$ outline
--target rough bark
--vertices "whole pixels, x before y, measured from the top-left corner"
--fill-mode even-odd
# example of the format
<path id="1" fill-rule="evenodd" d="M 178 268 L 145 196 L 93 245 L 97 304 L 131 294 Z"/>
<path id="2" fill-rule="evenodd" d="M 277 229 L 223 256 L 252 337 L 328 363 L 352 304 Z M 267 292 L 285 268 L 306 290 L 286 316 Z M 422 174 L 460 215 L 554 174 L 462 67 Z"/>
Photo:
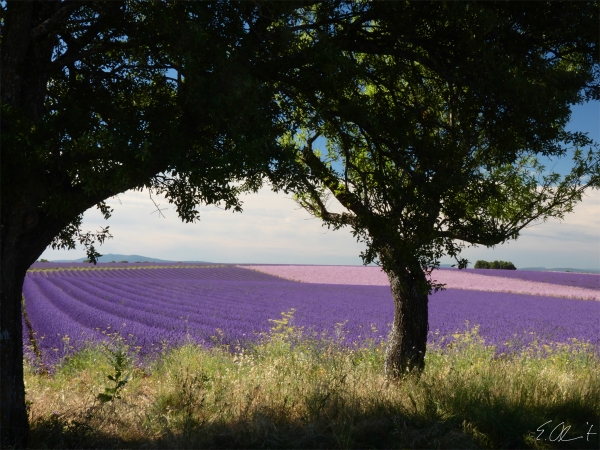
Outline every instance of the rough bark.
<path id="1" fill-rule="evenodd" d="M 394 320 L 388 340 L 385 358 L 385 373 L 392 378 L 398 378 L 409 373 L 419 373 L 424 369 L 427 336 L 428 330 L 428 290 L 424 273 L 419 267 L 411 270 L 399 265 L 387 272 L 390 283 L 394 306 Z"/>
<path id="2" fill-rule="evenodd" d="M 68 219 L 59 220 L 40 213 L 35 204 L 35 194 L 31 192 L 25 192 L 13 202 L 2 202 L 0 222 L 1 222 L 0 245 L 1 250 L 0 261 L 0 440 L 2 448 L 26 447 L 29 428 L 25 399 L 23 375 L 22 307 L 22 289 L 27 270 L 44 251 L 58 232 L 68 224 Z"/>
<path id="3" fill-rule="evenodd" d="M 0 416 L 0 447 L 5 448 L 26 447 L 29 429 L 23 375 L 22 313 L 21 308 L 22 288 L 27 269 L 51 241 L 50 233 L 55 232 L 58 224 L 41 233 L 40 221 L 32 192 L 25 192 L 24 185 L 20 186 L 21 195 L 15 198 L 7 193 L 15 191 L 15 180 L 22 181 L 23 164 L 16 164 L 15 153 L 24 151 L 3 145 L 3 173 L 10 176 L 10 181 L 3 176 L 2 189 L 0 248 Z M 41 60 L 50 61 L 54 38 L 44 35 L 32 46 L 31 29 L 47 16 L 55 11 L 61 2 L 9 2 L 6 12 L 4 35 L 2 44 L 1 91 L 2 103 L 19 109 L 33 120 L 39 119 L 43 110 L 44 94 L 47 78 L 46 74 L 35 68 Z M 7 124 L 2 121 L 3 131 Z"/>
<path id="4" fill-rule="evenodd" d="M 55 35 L 40 34 L 32 41 L 32 29 L 41 23 L 48 17 L 56 13 L 60 6 L 60 2 L 9 2 L 6 12 L 6 24 L 5 37 L 2 43 L 2 63 L 1 72 L 2 90 L 2 103 L 21 108 L 31 119 L 36 120 L 42 116 L 44 109 L 44 101 L 48 77 L 46 70 L 51 60 L 53 48 L 57 39 Z"/>
<path id="5" fill-rule="evenodd" d="M 25 387 L 23 383 L 23 346 L 21 312 L 21 294 L 26 271 L 38 255 L 28 254 L 35 247 L 31 241 L 25 245 L 21 244 L 27 240 L 28 231 L 35 226 L 35 216 L 25 208 L 8 208 L 2 204 L 2 230 L 0 243 L 2 250 L 0 265 L 0 418 L 0 439 L 2 448 L 11 447 L 21 447 L 26 445 L 29 428 L 25 403 Z"/>
<path id="6" fill-rule="evenodd" d="M 0 427 L 0 442 L 2 448 L 17 447 L 22 447 L 26 445 L 29 429 L 27 412 L 25 402 L 25 393 L 23 377 L 23 355 L 21 309 L 21 291 L 25 273 L 22 269 L 14 266 L 23 266 L 12 258 L 6 260 L 3 253 L 1 268 L 1 280 L 0 353 Z"/>

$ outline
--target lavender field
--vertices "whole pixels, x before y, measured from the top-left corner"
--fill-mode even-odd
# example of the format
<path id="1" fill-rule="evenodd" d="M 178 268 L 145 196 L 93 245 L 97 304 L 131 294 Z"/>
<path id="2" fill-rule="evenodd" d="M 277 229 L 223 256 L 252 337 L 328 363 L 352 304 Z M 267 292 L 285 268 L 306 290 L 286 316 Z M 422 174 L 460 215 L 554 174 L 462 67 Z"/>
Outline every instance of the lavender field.
<path id="1" fill-rule="evenodd" d="M 30 269 L 23 288 L 26 315 L 23 339 L 32 359 L 32 337 L 46 366 L 51 367 L 64 357 L 90 342 L 97 342 L 117 332 L 144 356 L 151 356 L 165 348 L 191 341 L 208 346 L 219 344 L 245 346 L 260 339 L 260 333 L 267 332 L 282 313 L 294 310 L 294 325 L 304 328 L 304 334 L 318 333 L 348 346 L 371 345 L 385 338 L 393 317 L 392 298 L 385 279 L 377 268 L 322 266 L 265 266 L 133 264 L 74 265 L 41 263 Z M 440 281 L 447 282 L 449 288 L 430 296 L 430 341 L 434 343 L 478 325 L 480 335 L 499 352 L 515 351 L 532 343 L 567 343 L 573 340 L 586 341 L 600 349 L 598 326 L 600 311 L 598 275 L 564 274 L 520 274 L 521 278 L 509 278 L 499 270 L 489 274 L 439 270 Z"/>
<path id="2" fill-rule="evenodd" d="M 459 271 L 455 269 L 439 269 L 433 271 L 432 276 L 434 280 L 444 284 L 449 288 L 537 295 L 596 300 L 600 300 L 600 275 L 551 272 L 543 272 L 502 270 L 468 269 Z M 379 267 L 339 266 L 255 265 L 239 266 L 295 281 L 310 283 L 365 285 L 389 286 L 387 276 Z"/>

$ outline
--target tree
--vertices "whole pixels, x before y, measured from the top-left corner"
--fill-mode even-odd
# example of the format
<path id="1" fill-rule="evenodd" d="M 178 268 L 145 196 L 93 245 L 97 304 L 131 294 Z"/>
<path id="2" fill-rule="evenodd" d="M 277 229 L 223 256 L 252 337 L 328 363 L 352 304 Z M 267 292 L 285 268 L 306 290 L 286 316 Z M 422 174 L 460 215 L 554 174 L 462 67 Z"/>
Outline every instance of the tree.
<path id="1" fill-rule="evenodd" d="M 93 264 L 99 256 L 95 246 L 111 236 L 107 227 L 95 232 L 83 232 L 82 213 L 95 206 L 109 219 L 111 211 L 104 200 L 130 189 L 145 189 L 165 193 L 185 222 L 198 219 L 197 204 L 220 203 L 235 210 L 242 210 L 238 194 L 244 190 L 256 190 L 267 173 L 275 185 L 293 185 L 294 152 L 281 143 L 281 136 L 297 127 L 291 103 L 280 98 L 277 80 L 294 72 L 308 61 L 327 61 L 320 47 L 309 48 L 302 40 L 305 30 L 315 26 L 308 23 L 306 17 L 322 20 L 325 28 L 332 19 L 347 23 L 363 6 L 345 6 L 338 2 L 142 2 L 17 1 L 1 3 L 2 156 L 0 354 L 0 438 L 3 447 L 26 445 L 28 429 L 22 362 L 21 291 L 27 269 L 49 245 L 60 249 L 82 244 Z"/>
<path id="2" fill-rule="evenodd" d="M 111 213 L 104 200 L 129 189 L 149 189 L 166 194 L 184 221 L 196 221 L 198 203 L 220 203 L 235 210 L 241 209 L 238 193 L 258 188 L 266 175 L 275 187 L 296 190 L 307 207 L 320 207 L 320 188 L 332 189 L 352 213 L 337 217 L 318 209 L 333 226 L 353 225 L 358 236 L 374 240 L 365 260 L 378 257 L 392 278 L 392 289 L 398 299 L 407 288 L 418 301 L 400 303 L 399 330 L 408 317 L 426 318 L 424 262 L 443 243 L 473 236 L 473 224 L 488 226 L 473 240 L 488 245 L 517 230 L 528 207 L 514 200 L 513 211 L 500 206 L 498 200 L 516 190 L 522 200 L 533 199 L 512 163 L 526 151 L 561 155 L 558 139 L 572 139 L 576 145 L 588 145 L 584 136 L 569 136 L 562 131 L 569 104 L 578 100 L 582 88 L 589 97 L 599 98 L 590 67 L 596 67 L 594 3 L 554 4 L 443 4 L 319 1 L 300 2 L 120 2 L 38 1 L 1 3 L 2 89 L 2 176 L 0 290 L 0 437 L 2 446 L 25 445 L 28 428 L 22 368 L 21 290 L 26 271 L 48 245 L 67 248 L 83 244 L 92 263 L 99 256 L 94 246 L 111 236 L 107 227 L 95 233 L 82 231 L 82 215 L 89 207 L 98 207 L 107 219 Z M 349 164 L 343 174 L 334 172 L 309 150 L 298 153 L 292 137 L 299 127 L 324 134 Z M 395 226 L 424 211 L 429 215 L 411 223 L 422 228 L 434 219 L 436 194 L 440 200 L 439 210 L 448 216 L 433 236 Z M 568 182 L 556 198 L 566 201 L 541 211 L 550 215 L 576 199 Z M 439 184 L 442 177 L 456 168 L 458 181 Z M 598 166 L 581 162 L 581 177 Z M 454 157 L 439 159 L 441 142 Z M 508 88 L 519 90 L 520 97 L 505 98 Z M 480 209 L 492 215 L 478 219 Z M 481 71 L 482 86 L 473 76 Z M 478 167 L 489 168 L 489 173 L 477 172 Z M 467 131 L 464 124 L 480 127 Z M 528 94 L 533 106 L 522 100 Z M 403 89 L 407 97 L 395 98 Z"/>
<path id="3" fill-rule="evenodd" d="M 428 295 L 443 287 L 430 276 L 444 253 L 456 259 L 459 270 L 469 263 L 459 255 L 465 245 L 493 246 L 518 237 L 520 230 L 537 221 L 564 217 L 580 199 L 585 189 L 600 187 L 599 153 L 587 135 L 565 131 L 572 104 L 599 99 L 598 3 L 522 2 L 374 2 L 369 12 L 371 21 L 340 36 L 337 65 L 353 72 L 353 90 L 344 85 L 324 96 L 306 80 L 289 87 L 289 94 L 305 105 L 303 132 L 289 134 L 286 142 L 296 142 L 298 160 L 305 170 L 304 183 L 295 189 L 299 204 L 331 228 L 350 226 L 354 235 L 368 245 L 362 257 L 365 263 L 378 262 L 388 276 L 396 310 L 385 357 L 386 373 L 396 378 L 412 371 L 419 373 L 424 367 L 428 325 Z M 572 149 L 573 171 L 565 177 L 546 171 L 537 157 L 564 158 Z M 336 214 L 326 206 L 331 195 L 347 210 Z M 326 149 L 313 149 L 318 136 L 326 139 Z"/>

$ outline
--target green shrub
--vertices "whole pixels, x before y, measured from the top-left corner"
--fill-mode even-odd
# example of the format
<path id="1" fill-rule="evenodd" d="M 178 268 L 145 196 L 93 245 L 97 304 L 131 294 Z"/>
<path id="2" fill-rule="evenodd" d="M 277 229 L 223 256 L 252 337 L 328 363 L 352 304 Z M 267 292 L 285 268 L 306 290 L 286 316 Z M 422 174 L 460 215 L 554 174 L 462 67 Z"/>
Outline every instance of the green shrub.
<path id="1" fill-rule="evenodd" d="M 50 261 L 46 259 L 45 258 L 44 260 L 43 258 L 38 261 L 44 263 L 46 263 Z"/>
<path id="2" fill-rule="evenodd" d="M 120 261 L 120 263 L 128 263 L 128 261 L 127 260 L 124 260 Z"/>
<path id="3" fill-rule="evenodd" d="M 493 264 L 493 268 L 496 268 L 506 270 L 516 270 L 516 268 L 513 263 L 505 261 L 494 261 Z"/>
<path id="4" fill-rule="evenodd" d="M 111 385 L 104 388 L 104 392 L 97 395 L 97 399 L 101 401 L 101 403 L 114 402 L 115 399 L 121 399 L 121 392 L 130 380 L 130 373 L 126 371 L 130 364 L 128 352 L 129 348 L 121 339 L 115 338 L 111 345 L 104 344 L 104 349 L 108 357 L 108 359 L 113 369 L 113 373 L 106 376 Z"/>
<path id="5" fill-rule="evenodd" d="M 492 262 L 488 262 L 483 260 L 478 260 L 475 264 L 474 268 L 479 269 L 494 269 L 513 270 L 517 270 L 513 263 L 505 261 L 500 261 L 496 260 Z"/>

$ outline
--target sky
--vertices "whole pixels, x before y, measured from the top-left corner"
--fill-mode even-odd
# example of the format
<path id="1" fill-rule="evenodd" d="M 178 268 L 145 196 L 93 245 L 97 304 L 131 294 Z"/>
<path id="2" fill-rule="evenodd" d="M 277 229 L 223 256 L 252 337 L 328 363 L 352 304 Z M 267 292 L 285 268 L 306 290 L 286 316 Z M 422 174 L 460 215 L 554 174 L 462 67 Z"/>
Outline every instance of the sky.
<path id="1" fill-rule="evenodd" d="M 115 210 L 109 221 L 105 221 L 95 207 L 84 214 L 84 230 L 98 230 L 100 226 L 109 225 L 113 238 L 105 242 L 98 250 L 102 254 L 140 255 L 172 261 L 203 261 L 221 263 L 320 264 L 329 265 L 361 265 L 362 261 L 359 255 L 365 247 L 353 238 L 349 229 L 329 230 L 295 203 L 288 195 L 273 192 L 267 186 L 257 193 L 243 196 L 243 213 L 235 213 L 212 206 L 199 207 L 201 221 L 191 224 L 182 223 L 175 210 L 164 198 L 153 195 L 154 200 L 160 205 L 164 218 L 159 216 L 148 192 L 128 191 L 106 202 Z M 554 219 L 523 230 L 517 240 L 492 248 L 481 247 L 465 249 L 461 255 L 471 261 L 470 268 L 478 259 L 511 261 L 518 268 L 528 267 L 600 269 L 600 190 L 588 191 L 582 202 L 562 221 Z M 600 101 L 574 107 L 568 130 L 587 132 L 596 142 L 600 142 Z M 70 260 L 86 256 L 82 248 L 69 251 L 48 249 L 39 257 L 51 260 Z M 568 168 L 568 161 L 559 161 L 554 170 L 564 173 Z M 441 263 L 454 263 L 450 258 L 442 258 Z"/>

